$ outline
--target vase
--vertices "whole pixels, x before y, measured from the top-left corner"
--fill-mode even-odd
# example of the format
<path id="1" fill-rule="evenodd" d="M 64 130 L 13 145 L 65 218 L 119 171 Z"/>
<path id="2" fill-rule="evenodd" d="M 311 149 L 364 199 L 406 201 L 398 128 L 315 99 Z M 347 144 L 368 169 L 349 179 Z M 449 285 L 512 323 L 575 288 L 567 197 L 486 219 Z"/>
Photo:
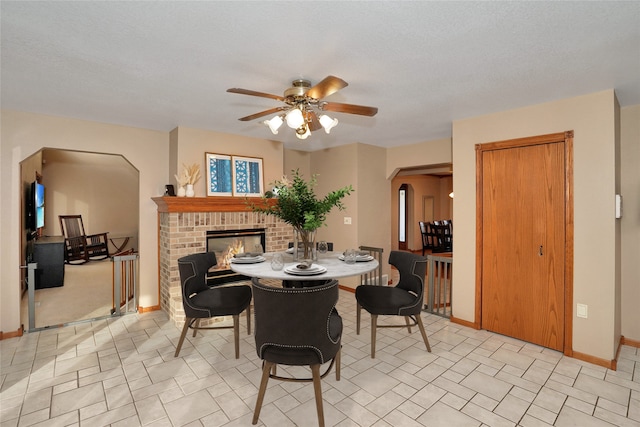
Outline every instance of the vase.
<path id="1" fill-rule="evenodd" d="M 177 195 L 179 197 L 185 197 L 186 193 L 185 187 L 181 186 L 178 188 Z"/>
<path id="2" fill-rule="evenodd" d="M 298 228 L 294 228 L 294 260 L 299 261 L 306 261 L 309 265 L 315 260 L 317 260 L 316 243 L 316 230 L 307 230 Z"/>
<path id="3" fill-rule="evenodd" d="M 195 192 L 192 184 L 187 184 L 185 193 L 186 197 L 193 197 L 195 196 Z"/>

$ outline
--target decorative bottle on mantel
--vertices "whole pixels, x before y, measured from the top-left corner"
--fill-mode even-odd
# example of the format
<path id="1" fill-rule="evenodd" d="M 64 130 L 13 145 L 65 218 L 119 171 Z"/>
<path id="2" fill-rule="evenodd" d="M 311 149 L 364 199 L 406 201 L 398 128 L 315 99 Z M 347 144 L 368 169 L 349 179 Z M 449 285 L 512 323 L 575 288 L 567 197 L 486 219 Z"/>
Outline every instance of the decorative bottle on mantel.
<path id="1" fill-rule="evenodd" d="M 186 187 L 186 192 L 185 190 L 186 197 L 194 197 L 195 195 L 193 184 L 187 184 Z"/>
<path id="2" fill-rule="evenodd" d="M 186 193 L 185 187 L 183 186 L 179 186 L 177 193 L 177 196 L 180 197 L 185 197 Z"/>

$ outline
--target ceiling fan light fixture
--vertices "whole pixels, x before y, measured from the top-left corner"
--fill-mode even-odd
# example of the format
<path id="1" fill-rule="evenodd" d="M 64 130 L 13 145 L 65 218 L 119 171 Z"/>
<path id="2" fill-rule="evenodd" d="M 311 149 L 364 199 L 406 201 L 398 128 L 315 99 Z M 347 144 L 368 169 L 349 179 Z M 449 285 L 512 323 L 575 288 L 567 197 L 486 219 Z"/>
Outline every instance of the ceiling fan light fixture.
<path id="1" fill-rule="evenodd" d="M 303 116 L 302 111 L 298 108 L 292 108 L 286 115 L 286 121 L 288 126 L 293 129 L 298 129 L 305 124 L 305 120 Z"/>
<path id="2" fill-rule="evenodd" d="M 319 117 L 319 121 L 322 126 L 327 134 L 329 134 L 331 129 L 337 125 L 338 123 L 338 119 L 332 119 L 328 116 L 323 114 Z"/>
<path id="3" fill-rule="evenodd" d="M 278 134 L 278 130 L 283 123 L 283 120 L 281 116 L 276 116 L 272 118 L 273 119 L 263 121 L 264 124 L 269 127 L 272 133 L 274 134 Z"/>
<path id="4" fill-rule="evenodd" d="M 299 139 L 303 140 L 307 138 L 307 137 L 311 135 L 309 128 L 305 123 L 298 128 L 296 130 L 296 137 Z"/>

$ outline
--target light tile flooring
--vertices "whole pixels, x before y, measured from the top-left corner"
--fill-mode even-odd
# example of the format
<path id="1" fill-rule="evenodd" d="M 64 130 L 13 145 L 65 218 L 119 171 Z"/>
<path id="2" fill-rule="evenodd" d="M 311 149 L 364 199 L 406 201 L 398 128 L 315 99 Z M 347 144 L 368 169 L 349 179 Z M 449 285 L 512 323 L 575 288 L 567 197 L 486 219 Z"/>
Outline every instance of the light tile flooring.
<path id="1" fill-rule="evenodd" d="M 433 351 L 428 354 L 417 330 L 379 329 L 376 359 L 370 359 L 368 314 L 360 336 L 355 334 L 355 301 L 353 293 L 341 291 L 338 307 L 344 321 L 342 371 L 340 382 L 332 372 L 322 382 L 327 426 L 419 427 L 424 426 L 640 426 L 640 349 L 623 346 L 616 371 L 563 357 L 560 353 L 495 334 L 463 327 L 436 316 L 423 314 Z M 234 359 L 232 330 L 206 331 L 186 342 L 178 359 L 173 356 L 180 330 L 161 311 L 51 329 L 1 341 L 0 416 L 2 426 L 206 426 L 250 426 L 260 377 L 260 361 L 256 356 L 253 336 L 241 330 L 241 359 Z M 270 381 L 258 426 L 317 426 L 312 385 Z"/>

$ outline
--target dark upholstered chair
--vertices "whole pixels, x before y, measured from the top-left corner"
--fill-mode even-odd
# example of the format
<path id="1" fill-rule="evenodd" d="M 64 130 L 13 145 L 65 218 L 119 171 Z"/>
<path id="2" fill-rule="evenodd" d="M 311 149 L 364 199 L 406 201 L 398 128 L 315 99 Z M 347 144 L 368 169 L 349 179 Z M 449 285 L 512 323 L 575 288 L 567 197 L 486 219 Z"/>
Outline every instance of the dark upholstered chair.
<path id="1" fill-rule="evenodd" d="M 59 220 L 61 229 L 65 242 L 65 260 L 68 264 L 76 262 L 83 263 L 87 262 L 91 259 L 104 259 L 109 257 L 107 237 L 107 233 L 103 233 L 86 235 L 81 215 L 59 215 Z"/>
<path id="2" fill-rule="evenodd" d="M 335 308 L 338 298 L 338 282 L 333 280 L 319 286 L 287 289 L 268 286 L 260 283 L 255 277 L 253 283 L 255 318 L 255 337 L 257 354 L 263 361 L 262 376 L 253 419 L 253 425 L 258 421 L 269 378 L 286 381 L 313 382 L 319 426 L 324 427 L 324 417 L 321 384 L 321 380 L 330 372 L 335 362 L 336 368 L 336 379 L 340 380 L 340 356 L 342 329 L 342 320 Z M 295 366 L 310 365 L 312 378 L 283 377 L 276 375 L 275 369 L 277 364 Z M 320 374 L 320 365 L 331 362 L 324 373 Z"/>
<path id="3" fill-rule="evenodd" d="M 424 298 L 427 259 L 409 252 L 391 251 L 388 262 L 399 270 L 399 283 L 395 286 L 385 286 L 361 285 L 357 287 L 355 293 L 357 305 L 356 333 L 360 334 L 361 307 L 371 314 L 371 357 L 375 359 L 376 328 L 381 327 L 407 327 L 410 334 L 412 326 L 418 325 L 427 349 L 431 353 L 430 346 L 422 320 L 420 316 Z M 377 325 L 377 319 L 379 315 L 405 316 L 406 325 Z"/>
<path id="4" fill-rule="evenodd" d="M 247 334 L 251 333 L 251 304 L 252 294 L 251 287 L 245 285 L 223 286 L 223 284 L 209 287 L 206 282 L 207 271 L 217 264 L 214 252 L 208 252 L 189 255 L 178 259 L 178 264 L 181 282 L 183 305 L 185 312 L 185 323 L 174 356 L 178 356 L 189 328 L 194 330 L 193 334 L 194 338 L 198 329 L 234 329 L 235 357 L 239 359 L 239 316 L 246 308 L 247 314 Z M 199 327 L 200 319 L 206 319 L 221 316 L 233 316 L 233 326 Z"/>

